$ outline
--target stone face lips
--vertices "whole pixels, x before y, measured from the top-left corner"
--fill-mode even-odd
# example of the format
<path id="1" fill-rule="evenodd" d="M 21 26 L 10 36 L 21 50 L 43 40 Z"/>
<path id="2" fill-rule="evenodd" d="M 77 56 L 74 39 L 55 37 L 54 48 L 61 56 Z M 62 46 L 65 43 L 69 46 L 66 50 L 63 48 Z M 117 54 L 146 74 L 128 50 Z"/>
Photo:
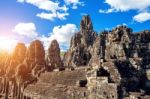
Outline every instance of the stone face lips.
<path id="1" fill-rule="evenodd" d="M 64 68 L 63 63 L 60 56 L 60 50 L 59 45 L 57 41 L 58 40 L 53 40 L 51 43 L 51 44 L 48 49 L 47 63 L 49 71 L 50 70 L 63 68 L 63 66 Z"/>
<path id="2" fill-rule="evenodd" d="M 81 19 L 80 27 L 80 31 L 78 32 L 71 38 L 70 49 L 65 53 L 64 58 L 64 62 L 65 66 L 75 66 L 73 67 L 83 66 L 87 65 L 91 57 L 90 48 L 95 40 L 97 36 L 96 32 L 94 32 L 93 27 L 91 20 L 89 16 L 84 16 L 82 20 Z"/>

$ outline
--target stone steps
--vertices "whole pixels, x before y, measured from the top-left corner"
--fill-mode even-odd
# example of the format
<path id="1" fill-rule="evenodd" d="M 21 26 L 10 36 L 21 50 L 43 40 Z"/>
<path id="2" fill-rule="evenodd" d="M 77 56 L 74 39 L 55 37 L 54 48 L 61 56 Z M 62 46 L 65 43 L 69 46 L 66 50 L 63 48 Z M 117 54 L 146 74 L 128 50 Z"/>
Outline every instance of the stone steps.
<path id="1" fill-rule="evenodd" d="M 41 74 L 39 78 L 38 77 L 38 82 L 35 84 L 28 85 L 24 92 L 24 96 L 31 97 L 29 98 L 36 97 L 36 99 L 55 99 L 53 98 L 62 99 L 73 99 L 75 98 L 70 98 L 73 96 L 77 97 L 81 97 L 75 99 L 84 99 L 82 98 L 81 98 L 84 94 L 85 91 L 86 93 L 86 87 L 81 87 L 77 86 L 77 83 L 79 80 L 86 79 L 86 73 L 84 68 L 81 69 L 77 69 L 73 71 L 64 71 L 52 72 L 48 72 Z M 72 96 L 69 96 L 71 95 L 72 93 Z M 47 98 L 50 97 L 52 98 Z"/>

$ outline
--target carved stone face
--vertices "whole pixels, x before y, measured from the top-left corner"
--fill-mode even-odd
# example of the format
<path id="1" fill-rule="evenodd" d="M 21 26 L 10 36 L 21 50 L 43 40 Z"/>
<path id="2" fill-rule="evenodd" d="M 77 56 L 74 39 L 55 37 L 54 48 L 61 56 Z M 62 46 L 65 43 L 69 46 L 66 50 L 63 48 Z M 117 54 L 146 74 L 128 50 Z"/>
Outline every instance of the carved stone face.
<path id="1" fill-rule="evenodd" d="M 91 20 L 89 16 L 84 16 L 82 20 L 81 19 L 80 28 L 82 32 L 86 32 L 93 31 L 93 26 Z"/>
<path id="2" fill-rule="evenodd" d="M 45 53 L 44 48 L 41 42 L 42 41 L 36 40 L 32 42 L 31 43 L 28 49 L 28 53 L 27 56 L 29 60 L 36 61 L 44 61 L 45 57 Z"/>
<path id="3" fill-rule="evenodd" d="M 131 31 L 127 28 L 128 29 L 124 28 L 118 28 L 113 31 L 112 32 L 110 35 L 110 41 L 113 42 L 119 42 L 117 41 L 121 42 L 120 41 L 126 42 L 130 42 L 130 33 Z"/>
<path id="4" fill-rule="evenodd" d="M 15 60 L 19 60 L 17 61 L 23 62 L 23 61 L 25 57 L 24 57 L 26 54 L 26 49 L 27 49 L 25 45 L 26 44 L 20 43 L 18 43 L 13 53 L 12 58 Z"/>
<path id="5" fill-rule="evenodd" d="M 120 40 L 120 38 L 119 34 L 115 32 L 115 33 L 110 34 L 110 36 L 108 37 L 110 37 L 109 41 L 111 42 L 115 42 Z"/>

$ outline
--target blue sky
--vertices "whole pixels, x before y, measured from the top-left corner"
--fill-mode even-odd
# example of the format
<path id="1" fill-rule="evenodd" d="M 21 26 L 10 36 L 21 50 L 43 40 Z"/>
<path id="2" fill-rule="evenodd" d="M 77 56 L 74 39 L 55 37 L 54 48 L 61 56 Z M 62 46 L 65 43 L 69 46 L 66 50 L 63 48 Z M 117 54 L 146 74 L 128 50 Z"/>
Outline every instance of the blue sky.
<path id="1" fill-rule="evenodd" d="M 99 33 L 101 31 L 105 29 L 109 29 L 110 30 L 118 25 L 125 24 L 129 27 L 132 28 L 135 32 L 143 30 L 149 30 L 150 28 L 150 0 L 137 0 L 1 0 L 0 7 L 0 41 L 2 37 L 3 37 L 7 38 L 8 36 L 16 42 L 23 42 L 27 44 L 28 45 L 32 40 L 36 39 L 40 39 L 44 44 L 44 46 L 48 47 L 48 46 L 53 39 L 57 39 L 60 44 L 62 50 L 66 50 L 69 46 L 69 42 L 72 35 L 79 30 L 80 22 L 82 15 L 89 14 L 91 17 L 94 26 L 94 30 Z"/>

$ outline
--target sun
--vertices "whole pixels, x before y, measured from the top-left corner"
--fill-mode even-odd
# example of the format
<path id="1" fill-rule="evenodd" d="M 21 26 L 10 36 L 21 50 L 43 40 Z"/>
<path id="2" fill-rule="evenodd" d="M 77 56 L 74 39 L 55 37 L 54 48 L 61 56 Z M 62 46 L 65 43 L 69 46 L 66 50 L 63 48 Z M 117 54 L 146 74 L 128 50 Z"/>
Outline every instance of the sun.
<path id="1" fill-rule="evenodd" d="M 0 49 L 1 51 L 4 50 L 2 51 L 12 52 L 14 48 L 17 43 L 17 41 L 9 37 L 1 36 L 0 39 Z"/>

